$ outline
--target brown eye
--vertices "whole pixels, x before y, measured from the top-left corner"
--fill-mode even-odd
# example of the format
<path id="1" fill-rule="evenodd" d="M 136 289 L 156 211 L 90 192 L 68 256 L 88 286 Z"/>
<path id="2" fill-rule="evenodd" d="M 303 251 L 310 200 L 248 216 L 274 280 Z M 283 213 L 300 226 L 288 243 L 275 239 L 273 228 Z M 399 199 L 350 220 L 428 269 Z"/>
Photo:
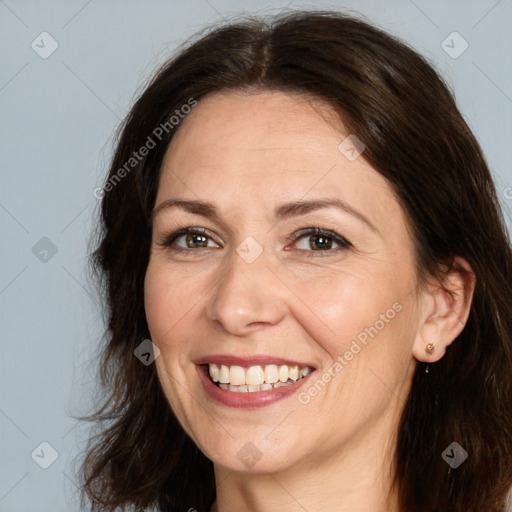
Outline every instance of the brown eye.
<path id="1" fill-rule="evenodd" d="M 332 245 L 332 239 L 323 235 L 314 235 L 309 237 L 310 246 L 312 250 L 322 250 L 331 249 Z"/>
<path id="2" fill-rule="evenodd" d="M 197 246 L 202 247 L 207 247 L 208 243 L 208 237 L 205 236 L 200 234 L 190 233 L 188 234 L 187 234 L 185 238 L 186 244 L 188 248 L 195 248 L 197 243 Z"/>
<path id="3" fill-rule="evenodd" d="M 301 230 L 292 237 L 296 242 L 296 249 L 312 252 L 336 252 L 351 247 L 351 244 L 343 237 L 334 232 L 321 229 L 322 228 L 311 228 Z"/>
<path id="4" fill-rule="evenodd" d="M 175 252 L 184 251 L 191 249 L 198 249 L 216 247 L 220 247 L 217 243 L 213 241 L 211 232 L 203 228 L 197 228 L 189 227 L 178 230 L 172 233 L 160 244 L 170 250 Z"/>

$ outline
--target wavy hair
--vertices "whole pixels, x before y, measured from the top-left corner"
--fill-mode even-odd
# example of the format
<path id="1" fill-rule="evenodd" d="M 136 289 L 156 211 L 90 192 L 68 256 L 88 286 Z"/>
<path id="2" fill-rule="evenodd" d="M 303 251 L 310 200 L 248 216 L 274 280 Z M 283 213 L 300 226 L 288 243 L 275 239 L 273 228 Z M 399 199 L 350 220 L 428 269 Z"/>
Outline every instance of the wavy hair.
<path id="1" fill-rule="evenodd" d="M 512 250 L 492 178 L 478 143 L 457 108 L 453 95 L 431 65 L 407 45 L 366 22 L 337 12 L 293 11 L 270 18 L 247 18 L 210 29 L 184 47 L 158 70 L 122 123 L 102 197 L 97 237 L 91 261 L 106 308 L 107 326 L 101 356 L 100 375 L 104 399 L 87 419 L 96 425 L 81 465 L 82 500 L 98 511 L 143 510 L 152 505 L 168 512 L 188 510 L 208 511 L 216 497 L 213 465 L 182 430 L 163 394 L 154 365 L 144 366 L 134 355 L 134 349 L 150 334 L 145 316 L 143 289 L 151 242 L 151 220 L 164 154 L 179 126 L 168 121 L 186 110 L 183 106 L 220 90 L 269 90 L 296 93 L 326 101 L 336 111 L 349 133 L 356 134 L 366 147 L 364 158 L 390 182 L 411 226 L 419 278 L 431 275 L 441 278 L 457 255 L 469 261 L 477 280 L 468 323 L 442 359 L 425 372 L 424 364 L 418 362 L 410 393 L 402 413 L 393 465 L 402 512 L 503 512 L 507 493 L 512 484 Z M 455 440 L 470 456 L 458 469 L 452 471 L 440 455 Z M 148 152 L 139 150 L 149 144 L 149 136 L 155 144 Z"/>

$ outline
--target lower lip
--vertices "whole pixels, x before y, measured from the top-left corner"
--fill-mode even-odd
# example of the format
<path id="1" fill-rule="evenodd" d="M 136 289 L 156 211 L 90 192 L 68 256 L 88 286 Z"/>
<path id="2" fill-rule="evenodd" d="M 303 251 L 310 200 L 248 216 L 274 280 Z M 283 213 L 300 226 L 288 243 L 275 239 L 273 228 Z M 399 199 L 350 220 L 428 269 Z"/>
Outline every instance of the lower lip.
<path id="1" fill-rule="evenodd" d="M 292 384 L 269 390 L 253 392 L 235 392 L 223 390 L 217 386 L 207 374 L 207 370 L 203 366 L 197 365 L 196 367 L 200 378 L 208 394 L 215 400 L 225 406 L 236 408 L 255 408 L 267 406 L 296 393 L 314 372 L 312 372 L 306 376 Z"/>

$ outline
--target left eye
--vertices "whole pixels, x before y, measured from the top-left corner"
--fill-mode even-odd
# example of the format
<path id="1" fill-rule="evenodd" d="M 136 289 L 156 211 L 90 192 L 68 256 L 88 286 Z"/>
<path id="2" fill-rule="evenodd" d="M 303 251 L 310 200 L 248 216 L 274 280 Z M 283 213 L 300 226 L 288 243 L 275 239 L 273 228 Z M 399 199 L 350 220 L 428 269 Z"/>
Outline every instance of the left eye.
<path id="1" fill-rule="evenodd" d="M 344 249 L 349 248 L 351 244 L 344 238 L 336 233 L 317 228 L 306 230 L 302 230 L 294 235 L 294 240 L 297 240 L 296 247 L 301 250 L 312 251 L 324 251 Z"/>

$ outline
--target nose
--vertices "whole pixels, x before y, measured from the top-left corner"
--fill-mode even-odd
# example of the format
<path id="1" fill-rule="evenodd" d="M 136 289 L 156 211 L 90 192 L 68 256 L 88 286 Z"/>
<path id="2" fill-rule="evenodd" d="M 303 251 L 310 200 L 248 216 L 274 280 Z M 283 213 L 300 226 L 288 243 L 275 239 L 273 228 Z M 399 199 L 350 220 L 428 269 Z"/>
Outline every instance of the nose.
<path id="1" fill-rule="evenodd" d="M 243 336 L 261 328 L 278 324 L 286 315 L 286 309 L 285 291 L 282 284 L 272 271 L 267 267 L 268 263 L 265 256 L 265 250 L 255 261 L 248 263 L 234 250 L 230 257 L 226 259 L 219 269 L 219 281 L 208 302 L 206 309 L 208 319 L 235 336 Z"/>

